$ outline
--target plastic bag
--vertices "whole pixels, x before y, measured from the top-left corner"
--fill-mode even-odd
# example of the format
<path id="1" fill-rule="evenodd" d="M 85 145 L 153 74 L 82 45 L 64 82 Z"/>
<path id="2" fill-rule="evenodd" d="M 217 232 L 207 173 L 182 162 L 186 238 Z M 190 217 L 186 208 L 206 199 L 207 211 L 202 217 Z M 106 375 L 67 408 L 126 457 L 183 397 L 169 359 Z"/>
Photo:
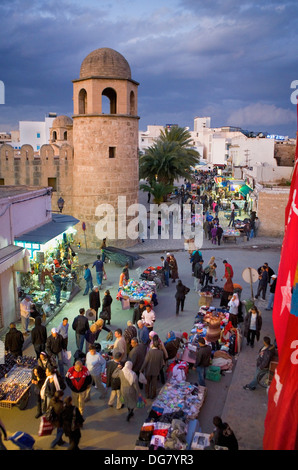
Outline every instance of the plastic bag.
<path id="1" fill-rule="evenodd" d="M 147 380 L 145 376 L 141 371 L 139 375 L 138 381 L 143 384 L 147 384 Z"/>

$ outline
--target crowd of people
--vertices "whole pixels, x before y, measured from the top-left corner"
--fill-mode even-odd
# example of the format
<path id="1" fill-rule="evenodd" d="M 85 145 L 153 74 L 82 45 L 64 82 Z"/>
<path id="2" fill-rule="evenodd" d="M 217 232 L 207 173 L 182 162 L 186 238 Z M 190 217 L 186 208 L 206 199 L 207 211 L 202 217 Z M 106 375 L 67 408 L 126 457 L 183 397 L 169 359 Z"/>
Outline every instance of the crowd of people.
<path id="1" fill-rule="evenodd" d="M 158 391 L 158 382 L 165 384 L 165 370 L 168 363 L 175 358 L 179 349 L 187 339 L 187 333 L 181 333 L 171 330 L 164 342 L 155 330 L 156 314 L 152 303 L 140 301 L 133 310 L 132 319 L 128 321 L 124 329 L 118 328 L 112 331 L 112 296 L 107 288 L 101 300 L 100 294 L 105 276 L 104 242 L 101 251 L 91 268 L 86 263 L 84 270 L 85 289 L 83 295 L 89 295 L 89 309 L 81 308 L 70 325 L 68 317 L 64 317 L 60 325 L 51 329 L 50 336 L 38 315 L 31 333 L 31 340 L 36 355 L 37 365 L 33 370 L 32 377 L 36 399 L 36 419 L 46 415 L 57 431 L 50 448 L 65 444 L 63 436 L 69 437 L 69 450 L 78 450 L 85 416 L 85 404 L 91 397 L 91 391 L 93 386 L 101 400 L 107 398 L 107 406 L 120 410 L 125 406 L 127 410 L 126 420 L 130 422 L 140 401 L 156 398 Z M 243 320 L 240 297 L 242 288 L 233 281 L 233 266 L 225 259 L 223 263 L 224 271 L 220 305 L 228 309 L 230 322 L 235 328 L 244 320 L 244 336 L 249 346 L 254 347 L 255 339 L 259 340 L 262 327 L 262 317 L 258 308 L 254 304 Z M 218 216 L 221 200 L 207 196 L 213 189 L 213 174 L 198 177 L 199 188 L 196 199 L 204 205 L 204 235 L 214 244 L 220 245 L 223 231 Z M 176 316 L 184 311 L 186 298 L 190 290 L 179 277 L 178 264 L 174 254 L 169 252 L 161 258 L 164 287 L 169 287 L 171 281 L 175 286 Z M 194 250 L 190 255 L 191 272 L 194 279 L 194 292 L 213 285 L 218 280 L 216 259 L 213 255 L 209 261 L 204 261 L 200 250 Z M 266 299 L 266 293 L 269 285 L 270 293 L 266 310 L 272 309 L 277 276 L 265 262 L 258 270 L 259 282 L 256 298 Z M 212 352 L 211 347 L 201 337 L 195 363 L 199 385 L 205 385 L 206 371 L 209 365 Z M 230 442 L 233 449 L 238 448 L 237 440 L 227 424 L 222 422 L 220 417 L 214 417 L 215 430 L 211 437 L 211 445 Z M 247 390 L 255 390 L 258 373 L 268 367 L 274 348 L 269 337 L 264 337 L 264 345 L 259 353 L 255 378 L 243 387 Z M 22 355 L 24 337 L 12 322 L 5 341 L 5 349 L 16 357 Z M 119 278 L 119 290 L 129 281 L 128 264 L 121 271 Z M 106 341 L 114 340 L 107 350 L 102 350 L 99 338 L 101 331 L 107 332 Z M 68 352 L 68 340 L 71 329 L 75 337 L 76 350 L 73 356 Z M 187 183 L 178 196 L 186 203 L 190 197 L 190 187 Z M 249 237 L 256 235 L 257 228 L 249 223 Z M 93 284 L 92 271 L 95 267 L 97 286 Z M 233 206 L 229 225 L 234 225 Z M 255 214 L 251 214 L 250 221 L 256 222 Z M 28 324 L 24 322 L 24 328 L 28 332 Z M 23 301 L 25 309 L 29 299 Z"/>

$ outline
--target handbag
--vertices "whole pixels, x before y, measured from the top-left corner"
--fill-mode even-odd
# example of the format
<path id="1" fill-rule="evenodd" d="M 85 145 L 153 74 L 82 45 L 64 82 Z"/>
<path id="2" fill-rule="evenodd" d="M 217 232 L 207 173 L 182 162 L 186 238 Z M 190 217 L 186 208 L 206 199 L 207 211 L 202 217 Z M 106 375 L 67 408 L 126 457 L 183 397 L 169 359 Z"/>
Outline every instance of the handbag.
<path id="1" fill-rule="evenodd" d="M 47 420 L 46 416 L 44 415 L 43 415 L 40 420 L 40 425 L 39 427 L 38 436 L 44 436 L 51 435 L 54 428 L 51 422 Z"/>
<path id="2" fill-rule="evenodd" d="M 109 315 L 108 311 L 104 310 L 102 310 L 99 315 L 99 319 L 100 318 L 103 320 L 109 320 Z"/>
<path id="3" fill-rule="evenodd" d="M 146 400 L 141 396 L 139 396 L 138 399 L 137 404 L 137 408 L 144 408 L 146 404 Z"/>

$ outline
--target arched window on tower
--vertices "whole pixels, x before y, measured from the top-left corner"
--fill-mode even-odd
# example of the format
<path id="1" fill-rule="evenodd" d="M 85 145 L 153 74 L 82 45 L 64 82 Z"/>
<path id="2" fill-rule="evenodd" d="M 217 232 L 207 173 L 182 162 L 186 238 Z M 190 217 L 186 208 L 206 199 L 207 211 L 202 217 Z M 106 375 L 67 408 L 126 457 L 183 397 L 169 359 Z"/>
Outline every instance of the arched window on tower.
<path id="1" fill-rule="evenodd" d="M 116 114 L 117 112 L 117 95 L 114 89 L 110 88 L 107 88 L 103 90 L 102 95 L 102 113 L 105 114 Z"/>
<path id="2" fill-rule="evenodd" d="M 53 131 L 52 138 L 53 141 L 56 141 L 57 139 L 57 132 L 55 131 Z"/>
<path id="3" fill-rule="evenodd" d="M 131 91 L 130 96 L 130 115 L 136 115 L 135 102 L 135 95 L 133 91 Z"/>
<path id="4" fill-rule="evenodd" d="M 87 93 L 85 89 L 81 89 L 79 93 L 79 114 L 86 114 L 87 110 Z"/>
<path id="5" fill-rule="evenodd" d="M 63 135 L 64 140 L 67 140 L 67 131 L 65 131 Z"/>

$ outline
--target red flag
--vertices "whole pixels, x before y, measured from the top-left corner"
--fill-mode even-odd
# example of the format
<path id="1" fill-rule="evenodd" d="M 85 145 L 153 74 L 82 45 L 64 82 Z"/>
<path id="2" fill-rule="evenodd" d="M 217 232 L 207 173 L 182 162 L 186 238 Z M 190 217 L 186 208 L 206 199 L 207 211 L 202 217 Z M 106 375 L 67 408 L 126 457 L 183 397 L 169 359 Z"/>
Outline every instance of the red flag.
<path id="1" fill-rule="evenodd" d="M 263 450 L 298 450 L 298 278 L 297 274 L 298 264 L 298 145 L 296 141 L 296 151 L 295 164 L 288 203 L 285 213 L 285 231 L 275 293 L 273 313 L 273 323 L 278 350 L 279 360 L 268 394 L 268 407 L 265 422 L 265 430 L 263 442 Z"/>

